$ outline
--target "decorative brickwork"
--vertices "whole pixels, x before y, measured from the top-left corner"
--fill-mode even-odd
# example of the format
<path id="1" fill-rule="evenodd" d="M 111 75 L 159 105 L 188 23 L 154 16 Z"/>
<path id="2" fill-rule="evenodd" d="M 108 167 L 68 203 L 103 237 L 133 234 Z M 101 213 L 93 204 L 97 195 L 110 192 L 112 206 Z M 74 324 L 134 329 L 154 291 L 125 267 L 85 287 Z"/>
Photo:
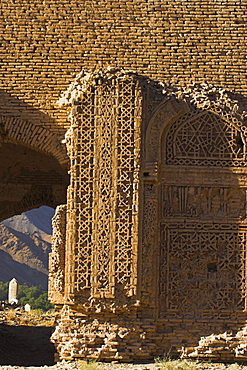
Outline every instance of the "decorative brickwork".
<path id="1" fill-rule="evenodd" d="M 63 166 L 68 164 L 68 157 L 64 145 L 62 145 L 57 136 L 45 128 L 36 126 L 31 123 L 27 121 L 23 121 L 17 118 L 11 117 L 0 116 L 0 125 L 1 129 L 0 138 L 1 136 L 0 142 L 10 142 L 16 144 L 20 144 L 38 151 L 51 155 L 56 158 L 59 163 Z"/>
<path id="2" fill-rule="evenodd" d="M 88 92 L 81 99 L 73 114 L 73 123 L 66 136 L 71 164 L 70 170 L 71 182 L 68 192 L 69 196 L 67 221 L 68 225 L 67 230 L 68 246 L 70 258 L 67 284 L 70 288 L 69 296 L 104 298 L 122 299 L 123 294 L 130 297 L 136 294 L 136 267 L 138 220 L 138 178 L 140 162 L 140 100 L 136 82 L 132 75 L 124 75 L 120 78 L 113 78 L 104 83 L 98 78 L 96 86 L 90 86 Z"/>
<path id="3" fill-rule="evenodd" d="M 223 332 L 230 330 L 235 339 L 230 359 L 245 358 L 245 350 L 240 350 L 245 337 L 246 309 L 245 295 L 246 277 L 246 112 L 246 3 L 233 0 L 160 0 L 76 1 L 34 0 L 31 5 L 27 0 L 2 0 L 0 12 L 1 51 L 0 90 L 0 154 L 1 158 L 0 219 L 45 204 L 52 206 L 61 204 L 54 219 L 54 244 L 51 256 L 50 297 L 61 308 L 60 317 L 53 339 L 62 358 L 87 357 L 109 360 L 149 359 L 167 352 L 177 354 L 184 346 L 184 353 L 198 353 L 203 357 L 209 346 L 213 347 Z M 224 357 L 228 347 L 225 351 L 214 351 L 216 358 Z M 207 338 L 199 343 L 201 337 Z"/>
<path id="4" fill-rule="evenodd" d="M 60 232 L 64 224 L 55 218 L 56 230 L 66 237 L 65 249 L 57 249 L 60 236 L 54 239 L 52 261 L 65 254 L 65 265 L 52 263 L 51 294 L 54 303 L 62 306 L 56 330 L 52 337 L 62 358 L 88 357 L 104 360 L 146 360 L 166 353 L 177 354 L 181 351 L 189 357 L 198 352 L 202 358 L 207 353 L 199 339 L 231 329 L 236 351 L 229 352 L 234 359 L 243 359 L 241 328 L 245 331 L 246 307 L 246 139 L 245 114 L 227 92 L 207 86 L 196 86 L 189 93 L 182 89 L 168 88 L 135 73 L 109 69 L 105 72 L 99 71 L 89 75 L 81 73 L 63 96 L 60 102 L 71 105 L 71 125 L 66 135 L 67 148 L 70 159 L 70 185 L 68 191 L 66 231 Z M 60 296 L 55 284 L 65 277 L 65 291 Z M 215 358 L 221 359 L 221 351 L 215 351 Z"/>

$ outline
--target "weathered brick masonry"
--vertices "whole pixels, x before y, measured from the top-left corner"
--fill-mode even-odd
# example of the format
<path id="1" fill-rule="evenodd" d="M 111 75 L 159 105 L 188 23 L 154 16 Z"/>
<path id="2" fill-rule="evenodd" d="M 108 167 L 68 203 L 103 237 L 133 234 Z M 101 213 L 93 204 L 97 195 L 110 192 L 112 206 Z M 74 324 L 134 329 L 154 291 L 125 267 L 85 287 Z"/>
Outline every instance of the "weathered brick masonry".
<path id="1" fill-rule="evenodd" d="M 206 86 L 195 86 L 190 89 L 165 88 L 151 80 L 134 73 L 114 70 L 79 76 L 60 101 L 72 107 L 70 128 L 65 137 L 70 160 L 70 182 L 66 207 L 59 208 L 54 219 L 54 245 L 50 261 L 50 299 L 61 307 L 61 316 L 52 339 L 56 344 L 61 358 L 70 359 L 76 357 L 126 361 L 147 360 L 168 352 L 174 355 L 182 351 L 186 355 L 228 361 L 246 361 L 247 346 L 246 333 L 246 152 L 247 132 L 244 113 L 230 94 L 222 89 Z"/>
<path id="2" fill-rule="evenodd" d="M 246 1 L 229 0 L 225 1 L 160 0 L 74 1 L 35 0 L 31 2 L 24 0 L 1 0 L 0 26 L 1 42 L 0 48 L 1 62 L 0 81 L 1 97 L 0 110 L 6 115 L 17 116 L 31 121 L 37 125 L 44 125 L 58 133 L 63 133 L 63 127 L 68 126 L 67 113 L 65 109 L 57 109 L 56 102 L 60 95 L 68 86 L 74 75 L 83 69 L 90 70 L 96 66 L 105 67 L 109 65 L 127 69 L 132 69 L 151 78 L 176 85 L 180 84 L 185 85 L 193 80 L 198 83 L 209 82 L 217 86 L 222 86 L 237 93 L 246 94 L 246 61 L 245 57 L 246 43 Z"/>
<path id="3" fill-rule="evenodd" d="M 246 327 L 246 149 L 247 145 L 246 120 L 247 101 L 246 76 L 246 1 L 182 1 L 172 0 L 100 1 L 2 0 L 0 18 L 1 41 L 0 48 L 0 118 L 1 158 L 0 219 L 42 204 L 54 206 L 60 204 L 54 218 L 54 240 L 50 263 L 50 298 L 62 310 L 53 338 L 61 358 L 88 357 L 106 360 L 146 360 L 168 352 L 175 355 L 181 351 L 190 356 L 226 360 L 247 360 Z M 71 85 L 61 100 L 60 107 L 56 102 Z M 70 84 L 81 70 L 90 72 L 81 74 Z"/>

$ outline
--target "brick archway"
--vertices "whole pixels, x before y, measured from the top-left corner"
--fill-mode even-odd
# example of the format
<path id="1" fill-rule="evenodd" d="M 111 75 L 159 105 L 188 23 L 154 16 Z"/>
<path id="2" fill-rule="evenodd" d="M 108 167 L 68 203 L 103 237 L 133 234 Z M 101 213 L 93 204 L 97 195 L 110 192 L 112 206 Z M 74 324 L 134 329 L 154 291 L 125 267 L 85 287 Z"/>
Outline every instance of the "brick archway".
<path id="1" fill-rule="evenodd" d="M 11 142 L 16 144 L 20 144 L 31 148 L 38 151 L 51 155 L 56 158 L 59 163 L 64 166 L 68 164 L 68 159 L 66 151 L 65 146 L 62 145 L 57 136 L 45 128 L 44 127 L 35 125 L 27 121 L 25 121 L 15 117 L 6 117 L 0 115 L 0 142 Z"/>

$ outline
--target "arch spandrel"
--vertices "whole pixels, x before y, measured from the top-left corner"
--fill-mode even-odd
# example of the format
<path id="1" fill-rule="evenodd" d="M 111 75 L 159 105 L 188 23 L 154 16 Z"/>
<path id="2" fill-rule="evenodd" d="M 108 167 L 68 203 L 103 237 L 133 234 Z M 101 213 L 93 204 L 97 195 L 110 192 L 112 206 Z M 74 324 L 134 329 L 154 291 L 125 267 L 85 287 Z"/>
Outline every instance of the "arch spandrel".
<path id="1" fill-rule="evenodd" d="M 174 122 L 188 111 L 188 105 L 183 101 L 179 102 L 174 98 L 169 98 L 160 104 L 160 105 L 153 114 L 153 115 L 149 122 L 145 136 L 145 164 L 157 163 L 159 160 L 159 143 L 161 139 L 161 136 L 165 128 Z"/>

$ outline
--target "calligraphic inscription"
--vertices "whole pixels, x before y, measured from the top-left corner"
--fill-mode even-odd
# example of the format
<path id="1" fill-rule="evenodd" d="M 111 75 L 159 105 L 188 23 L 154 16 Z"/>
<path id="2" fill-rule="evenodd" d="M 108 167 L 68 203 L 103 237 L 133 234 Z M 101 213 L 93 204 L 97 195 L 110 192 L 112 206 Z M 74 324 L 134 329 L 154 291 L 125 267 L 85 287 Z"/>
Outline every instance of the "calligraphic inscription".
<path id="1" fill-rule="evenodd" d="M 246 188 L 219 186 L 198 186 L 194 185 L 188 186 L 179 186 L 163 184 L 162 193 L 162 207 L 163 205 L 162 213 L 163 217 L 171 216 L 178 217 L 182 216 L 206 218 L 221 218 L 225 217 L 242 219 L 246 217 Z"/>

